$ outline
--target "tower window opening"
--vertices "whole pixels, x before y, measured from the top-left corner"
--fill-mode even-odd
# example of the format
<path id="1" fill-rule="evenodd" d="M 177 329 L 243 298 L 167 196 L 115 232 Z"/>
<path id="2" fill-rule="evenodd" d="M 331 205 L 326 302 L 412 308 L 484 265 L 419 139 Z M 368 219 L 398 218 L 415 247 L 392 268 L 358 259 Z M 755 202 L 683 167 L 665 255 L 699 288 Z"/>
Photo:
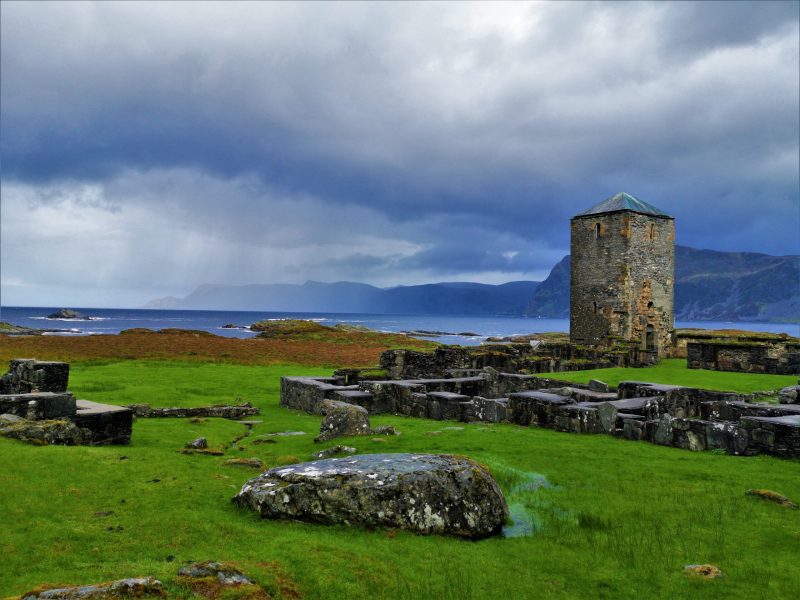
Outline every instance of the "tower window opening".
<path id="1" fill-rule="evenodd" d="M 655 238 L 655 225 L 651 223 L 649 227 L 649 236 L 650 240 L 654 240 Z"/>
<path id="2" fill-rule="evenodd" d="M 596 301 L 594 302 L 593 303 L 593 308 L 594 314 L 597 314 L 598 310 L 597 303 Z"/>
<path id="3" fill-rule="evenodd" d="M 601 227 L 600 223 L 596 223 L 595 226 L 595 239 L 600 239 Z"/>

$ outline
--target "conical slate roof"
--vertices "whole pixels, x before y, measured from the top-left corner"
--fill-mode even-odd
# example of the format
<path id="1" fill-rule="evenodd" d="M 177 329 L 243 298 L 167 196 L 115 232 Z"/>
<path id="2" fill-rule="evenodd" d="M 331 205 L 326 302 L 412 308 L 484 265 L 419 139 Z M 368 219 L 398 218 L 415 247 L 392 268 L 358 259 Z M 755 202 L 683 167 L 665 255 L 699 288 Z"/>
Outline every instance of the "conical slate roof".
<path id="1" fill-rule="evenodd" d="M 578 214 L 576 217 L 581 217 L 591 215 L 622 211 L 628 211 L 664 217 L 671 217 L 659 209 L 625 192 L 621 192 Z"/>

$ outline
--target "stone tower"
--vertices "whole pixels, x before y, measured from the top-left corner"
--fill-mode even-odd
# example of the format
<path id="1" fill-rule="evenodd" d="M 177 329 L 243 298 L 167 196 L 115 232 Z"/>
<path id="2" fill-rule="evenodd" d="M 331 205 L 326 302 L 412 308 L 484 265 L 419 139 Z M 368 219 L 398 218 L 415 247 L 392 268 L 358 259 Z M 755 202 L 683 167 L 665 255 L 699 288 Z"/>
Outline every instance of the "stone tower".
<path id="1" fill-rule="evenodd" d="M 617 341 L 632 341 L 651 358 L 665 356 L 670 348 L 674 326 L 673 307 L 674 263 L 674 219 L 656 208 L 626 193 L 619 193 L 572 218 L 571 225 L 570 341 L 576 344 L 607 346 Z"/>

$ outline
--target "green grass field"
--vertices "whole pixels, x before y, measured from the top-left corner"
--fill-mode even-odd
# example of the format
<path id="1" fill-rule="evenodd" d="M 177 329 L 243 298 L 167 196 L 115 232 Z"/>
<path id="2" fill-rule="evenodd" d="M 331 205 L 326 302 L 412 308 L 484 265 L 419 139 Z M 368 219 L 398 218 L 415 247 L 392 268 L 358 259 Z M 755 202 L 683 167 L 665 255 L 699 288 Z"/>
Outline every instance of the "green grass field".
<path id="1" fill-rule="evenodd" d="M 180 454 L 186 441 L 205 435 L 211 446 L 225 446 L 246 430 L 242 424 L 215 418 L 196 424 L 187 419 L 141 419 L 136 422 L 131 446 L 87 447 L 36 447 L 0 438 L 0 550 L 5 558 L 0 573 L 0 595 L 15 595 L 42 583 L 82 584 L 130 576 L 154 575 L 166 583 L 171 597 L 193 597 L 174 580 L 180 564 L 190 560 L 233 560 L 277 598 L 614 598 L 761 598 L 800 598 L 800 513 L 743 494 L 747 488 L 768 488 L 800 500 L 800 462 L 764 457 L 741 458 L 714 453 L 698 453 L 600 436 L 585 436 L 510 425 L 462 424 L 387 416 L 373 419 L 373 425 L 395 424 L 402 436 L 350 438 L 314 445 L 321 418 L 278 407 L 279 376 L 289 374 L 329 374 L 327 369 L 163 362 L 123 361 L 73 364 L 70 388 L 80 398 L 113 403 L 147 402 L 155 406 L 196 405 L 247 400 L 262 408 L 261 424 L 222 457 Z M 312 452 L 342 442 L 356 446 L 361 453 L 406 451 L 465 454 L 488 466 L 507 493 L 532 473 L 544 475 L 553 487 L 508 494 L 509 502 L 534 525 L 532 535 L 470 542 L 451 538 L 267 520 L 233 506 L 229 499 L 258 471 L 222 465 L 227 457 L 259 457 L 269 466 L 309 459 Z M 715 378 L 732 374 L 696 372 L 698 379 L 685 383 L 717 382 L 720 389 L 770 389 L 786 385 L 783 378 Z M 662 368 L 622 373 L 560 373 L 558 377 L 655 380 L 678 372 L 670 360 Z M 691 579 L 681 572 L 687 563 L 716 563 L 726 576 L 713 582 Z M 275 438 L 275 444 L 253 444 L 258 434 L 299 429 L 308 435 Z"/>
<path id="2" fill-rule="evenodd" d="M 770 375 L 714 371 L 686 368 L 686 359 L 666 359 L 656 366 L 636 369 L 616 368 L 597 369 L 591 370 L 542 374 L 543 377 L 549 377 L 586 384 L 590 379 L 598 379 L 616 387 L 620 381 L 629 380 L 678 385 L 691 387 L 747 393 L 773 390 L 796 384 L 798 380 L 797 375 Z"/>

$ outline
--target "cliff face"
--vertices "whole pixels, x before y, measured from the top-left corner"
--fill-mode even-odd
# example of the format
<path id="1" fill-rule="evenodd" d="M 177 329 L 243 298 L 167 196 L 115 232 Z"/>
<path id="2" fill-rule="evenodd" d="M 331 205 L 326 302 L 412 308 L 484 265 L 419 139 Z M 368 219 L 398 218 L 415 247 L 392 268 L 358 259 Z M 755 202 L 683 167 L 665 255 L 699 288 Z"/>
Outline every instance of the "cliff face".
<path id="1" fill-rule="evenodd" d="M 775 256 L 753 253 L 737 253 L 700 250 L 682 246 L 675 246 L 675 319 L 680 320 L 770 321 L 800 321 L 800 256 Z M 569 315 L 569 255 L 554 267 L 547 279 L 540 284 L 527 307 L 526 315 L 566 319 Z"/>
<path id="2" fill-rule="evenodd" d="M 570 257 L 568 254 L 552 269 L 548 277 L 538 286 L 526 308 L 526 315 L 534 317 L 561 318 L 569 318 L 570 278 Z"/>
<path id="3" fill-rule="evenodd" d="M 800 321 L 800 256 L 786 256 L 778 257 L 753 253 L 729 253 L 676 246 L 676 264 L 675 317 L 682 320 Z"/>

